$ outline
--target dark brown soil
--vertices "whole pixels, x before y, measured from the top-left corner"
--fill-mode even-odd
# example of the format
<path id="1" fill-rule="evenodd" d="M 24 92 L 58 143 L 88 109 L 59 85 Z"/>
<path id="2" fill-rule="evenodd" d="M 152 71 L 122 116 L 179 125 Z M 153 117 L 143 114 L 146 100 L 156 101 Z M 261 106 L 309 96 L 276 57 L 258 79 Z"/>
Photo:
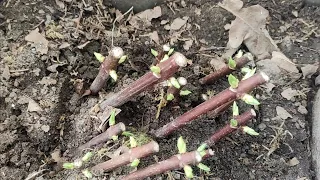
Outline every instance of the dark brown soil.
<path id="1" fill-rule="evenodd" d="M 8 1 L 1 2 L 0 13 L 5 17 L 0 19 L 0 71 L 0 137 L 0 179 L 24 179 L 38 171 L 37 179 L 79 179 L 83 178 L 79 171 L 61 170 L 61 164 L 51 157 L 53 152 L 61 152 L 61 158 L 71 161 L 75 159 L 74 149 L 98 134 L 96 130 L 100 122 L 89 112 L 102 98 L 104 94 L 116 91 L 144 74 L 152 63 L 153 59 L 150 48 L 158 49 L 162 48 L 144 35 L 157 30 L 162 44 L 169 43 L 171 36 L 160 23 L 163 19 L 172 21 L 177 17 L 189 16 L 190 30 L 184 31 L 174 45 L 175 50 L 186 55 L 194 63 L 177 74 L 187 78 L 189 83 L 186 88 L 193 92 L 191 96 L 183 97 L 177 105 L 170 104 L 162 109 L 159 120 L 155 119 L 160 91 L 160 87 L 142 94 L 119 108 L 123 111 L 117 116 L 117 121 L 123 122 L 134 131 L 147 133 L 163 125 L 202 102 L 201 95 L 210 92 L 218 93 L 229 86 L 225 78 L 212 85 L 200 86 L 199 79 L 210 72 L 210 61 L 214 55 L 223 55 L 223 49 L 199 52 L 200 47 L 225 47 L 228 40 L 228 32 L 223 28 L 236 17 L 216 5 L 220 1 L 196 0 L 185 1 L 185 8 L 179 0 L 170 8 L 170 3 L 161 5 L 162 16 L 152 21 L 152 26 L 138 30 L 134 29 L 127 23 L 122 22 L 120 27 L 122 35 L 115 37 L 115 45 L 122 47 L 130 60 L 118 68 L 119 82 L 115 83 L 109 80 L 101 96 L 91 96 L 82 98 L 76 93 L 74 82 L 79 78 L 88 86 L 98 72 L 99 62 L 94 59 L 93 52 L 106 53 L 111 44 L 110 32 L 115 12 L 106 2 L 105 17 L 96 20 L 98 0 L 87 1 L 87 7 L 92 6 L 94 11 L 84 10 L 78 32 L 71 20 L 79 17 L 80 11 L 79 5 L 82 1 L 75 1 L 71 4 L 66 2 L 67 12 L 61 11 L 54 1 L 29 0 L 25 1 Z M 312 179 L 311 154 L 309 143 L 310 137 L 310 117 L 314 87 L 313 82 L 315 75 L 310 78 L 301 78 L 294 81 L 290 78 L 285 78 L 283 84 L 279 84 L 270 92 L 266 92 L 264 88 L 257 88 L 254 92 L 261 102 L 256 119 L 248 125 L 261 133 L 257 137 L 236 133 L 221 141 L 213 149 L 216 155 L 203 163 L 211 167 L 211 173 L 207 174 L 194 168 L 196 177 L 207 179 Z M 244 0 L 245 6 L 259 4 L 267 9 L 271 16 L 267 28 L 272 38 L 277 42 L 283 53 L 293 60 L 299 69 L 305 65 L 319 62 L 320 52 L 319 28 L 320 20 L 320 8 L 305 6 L 298 0 L 270 1 Z M 160 145 L 160 152 L 154 156 L 142 160 L 140 168 L 166 158 L 177 153 L 176 143 L 178 136 L 183 136 L 187 141 L 188 150 L 194 150 L 216 130 L 224 125 L 230 117 L 229 111 L 214 119 L 204 116 L 165 139 L 155 139 Z M 24 40 L 25 36 L 37 26 L 43 33 L 46 29 L 44 22 L 48 22 L 49 17 L 55 26 L 61 25 L 61 29 L 56 31 L 64 35 L 64 39 L 49 39 L 49 52 L 44 55 L 39 55 L 35 48 Z M 183 169 L 157 176 L 158 179 L 184 179 Z M 289 101 L 281 96 L 281 91 L 290 87 L 301 92 L 298 96 Z M 285 108 L 293 116 L 284 121 L 277 116 L 276 106 Z M 121 168 L 106 175 L 106 179 L 116 178 L 128 172 L 130 168 Z M 30 99 L 41 105 L 42 111 L 36 112 L 27 111 Z M 183 48 L 186 39 L 196 40 L 188 51 Z M 104 147 L 115 146 L 110 151 L 120 146 L 125 138 L 121 137 L 118 143 L 107 143 Z M 46 68 L 57 63 L 63 64 L 53 73 Z M 297 110 L 299 106 L 307 107 L 308 114 L 302 114 Z M 3 75 L 7 67 L 11 70 L 9 80 Z M 58 48 L 64 42 L 68 42 L 70 47 L 62 49 Z M 271 155 L 266 155 L 272 146 L 277 148 Z M 76 48 L 89 40 L 91 41 L 82 49 Z M 241 105 L 242 113 L 251 107 L 245 105 Z M 289 160 L 298 159 L 298 163 L 294 164 Z M 93 164 L 102 161 L 96 158 Z M 201 10 L 200 15 L 194 12 Z M 296 11 L 299 17 L 294 17 Z M 98 35 L 98 28 L 102 29 Z M 290 39 L 289 43 L 283 39 Z"/>

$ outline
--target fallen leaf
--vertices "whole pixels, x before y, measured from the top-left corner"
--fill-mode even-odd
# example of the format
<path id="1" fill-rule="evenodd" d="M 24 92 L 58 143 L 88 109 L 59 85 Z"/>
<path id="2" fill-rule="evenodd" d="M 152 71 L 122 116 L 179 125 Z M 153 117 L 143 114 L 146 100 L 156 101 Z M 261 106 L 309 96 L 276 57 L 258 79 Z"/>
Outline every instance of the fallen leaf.
<path id="1" fill-rule="evenodd" d="M 153 32 L 149 34 L 150 39 L 154 41 L 156 44 L 160 45 L 158 33 L 157 31 L 153 31 Z"/>
<path id="2" fill-rule="evenodd" d="M 70 44 L 66 42 L 63 42 L 59 47 L 59 49 L 63 49 L 71 46 L 70 45 Z"/>
<path id="3" fill-rule="evenodd" d="M 28 108 L 26 109 L 30 112 L 38 112 L 42 111 L 42 108 L 38 105 L 39 104 L 34 101 L 35 100 L 30 99 L 28 103 Z"/>
<path id="4" fill-rule="evenodd" d="M 298 95 L 298 91 L 296 90 L 291 89 L 293 88 L 287 88 L 289 89 L 285 89 L 281 94 L 285 99 L 290 100 L 293 98 L 293 97 Z"/>
<path id="5" fill-rule="evenodd" d="M 178 18 L 174 19 L 170 26 L 170 30 L 178 30 L 187 23 L 187 22 L 189 18 L 190 17 L 185 16 L 182 18 Z"/>
<path id="6" fill-rule="evenodd" d="M 82 44 L 77 46 L 78 49 L 83 49 L 86 45 L 90 43 L 92 41 L 88 41 Z"/>
<path id="7" fill-rule="evenodd" d="M 99 125 L 99 129 L 103 132 L 105 131 L 107 126 L 107 122 L 110 116 L 112 111 L 114 110 L 116 111 L 115 114 L 116 115 L 121 112 L 121 109 L 115 108 L 111 106 L 107 106 L 104 110 L 103 112 L 98 113 L 97 117 L 101 120 L 101 124 Z"/>
<path id="8" fill-rule="evenodd" d="M 317 72 L 319 65 L 315 64 L 308 64 L 304 66 L 301 68 L 301 69 L 303 76 L 303 78 L 311 78 L 311 76 Z"/>
<path id="9" fill-rule="evenodd" d="M 210 64 L 215 70 L 218 70 L 226 66 L 226 64 L 222 58 L 219 57 L 211 59 Z"/>
<path id="10" fill-rule="evenodd" d="M 189 50 L 193 43 L 193 42 L 192 38 L 191 40 L 184 41 L 186 42 L 184 43 L 183 47 L 185 50 Z"/>
<path id="11" fill-rule="evenodd" d="M 58 150 L 55 150 L 55 151 L 51 153 L 51 157 L 54 161 L 55 162 L 60 163 L 65 161 L 65 159 L 61 157 L 61 152 L 58 148 Z"/>
<path id="12" fill-rule="evenodd" d="M 273 51 L 272 53 L 272 57 L 270 61 L 272 61 L 269 63 L 274 63 L 280 68 L 285 70 L 290 73 L 299 73 L 299 71 L 294 63 L 289 59 L 282 53 L 281 52 Z"/>
<path id="13" fill-rule="evenodd" d="M 236 18 L 231 24 L 229 28 L 229 40 L 227 46 L 229 48 L 229 52 L 226 53 L 228 58 L 244 43 L 251 53 L 255 55 L 259 59 L 265 59 L 271 56 L 271 52 L 279 50 L 276 44 L 272 39 L 266 29 L 266 23 L 269 16 L 269 11 L 259 5 L 256 5 L 245 8 L 243 8 L 243 2 L 240 0 L 224 0 L 223 2 L 218 4 L 221 7 L 232 13 Z"/>
<path id="14" fill-rule="evenodd" d="M 298 112 L 305 115 L 306 114 L 308 114 L 308 109 L 307 111 L 306 107 L 302 106 L 303 105 L 300 105 L 297 110 L 298 110 Z"/>
<path id="15" fill-rule="evenodd" d="M 266 92 L 269 93 L 272 91 L 275 86 L 274 84 L 270 83 L 266 83 L 265 85 L 261 85 L 266 88 Z"/>
<path id="16" fill-rule="evenodd" d="M 25 38 L 26 42 L 27 41 L 35 43 L 33 44 L 37 51 L 41 53 L 42 54 L 47 54 L 48 50 L 48 43 L 49 43 L 43 35 L 39 33 L 39 29 L 37 27 L 36 29 L 30 32 Z"/>
<path id="17" fill-rule="evenodd" d="M 8 64 L 7 66 L 6 64 L 1 75 L 1 77 L 8 81 L 10 78 L 10 72 Z"/>
<path id="18" fill-rule="evenodd" d="M 277 114 L 281 119 L 285 120 L 289 118 L 292 118 L 291 114 L 288 113 L 283 107 L 277 106 L 276 109 Z"/>
<path id="19" fill-rule="evenodd" d="M 160 6 L 157 6 L 152 9 L 149 9 L 139 13 L 131 17 L 131 20 L 130 18 L 129 22 L 133 27 L 137 28 L 148 27 L 152 25 L 151 22 L 152 19 L 155 19 L 161 16 L 162 15 L 162 11 Z"/>
<path id="20" fill-rule="evenodd" d="M 299 164 L 299 160 L 295 157 L 291 159 L 290 159 L 287 164 L 292 167 L 293 166 L 295 166 Z"/>
<path id="21" fill-rule="evenodd" d="M 65 7 L 64 3 L 63 2 L 59 0 L 55 0 L 56 4 L 60 7 L 58 8 L 64 9 Z"/>

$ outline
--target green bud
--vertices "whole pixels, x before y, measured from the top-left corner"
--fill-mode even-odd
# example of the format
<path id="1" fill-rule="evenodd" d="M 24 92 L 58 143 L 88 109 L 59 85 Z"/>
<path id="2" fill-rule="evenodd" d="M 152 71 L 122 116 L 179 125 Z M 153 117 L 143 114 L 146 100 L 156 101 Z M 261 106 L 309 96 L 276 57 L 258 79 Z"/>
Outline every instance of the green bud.
<path id="1" fill-rule="evenodd" d="M 241 72 L 246 74 L 247 73 L 251 71 L 251 69 L 247 67 L 243 67 L 242 69 L 241 67 Z"/>
<path id="2" fill-rule="evenodd" d="M 103 62 L 105 58 L 102 54 L 95 52 L 94 53 L 94 54 L 97 60 L 102 63 Z"/>
<path id="3" fill-rule="evenodd" d="M 163 62 L 169 59 L 169 55 L 165 54 L 163 58 L 160 62 Z"/>
<path id="4" fill-rule="evenodd" d="M 185 96 L 191 94 L 192 92 L 188 90 L 181 90 L 180 92 L 180 96 Z"/>
<path id="5" fill-rule="evenodd" d="M 82 157 L 82 161 L 85 162 L 89 161 L 90 159 L 93 155 L 93 153 L 92 152 L 88 152 Z"/>
<path id="6" fill-rule="evenodd" d="M 231 87 L 235 89 L 236 88 L 238 87 L 239 81 L 236 77 L 231 74 L 228 76 L 228 81 Z"/>
<path id="7" fill-rule="evenodd" d="M 83 170 L 82 172 L 86 178 L 90 179 L 93 178 L 93 174 L 87 169 Z"/>
<path id="8" fill-rule="evenodd" d="M 241 99 L 246 103 L 250 105 L 259 105 L 260 104 L 259 101 L 252 96 L 248 94 L 245 94 Z"/>
<path id="9" fill-rule="evenodd" d="M 233 111 L 233 116 L 238 116 L 239 114 L 239 109 L 236 102 L 234 100 L 232 109 Z"/>
<path id="10" fill-rule="evenodd" d="M 122 132 L 123 137 L 124 136 L 128 136 L 127 137 L 133 136 L 133 133 L 132 133 L 128 131 L 126 131 Z"/>
<path id="11" fill-rule="evenodd" d="M 168 51 L 167 55 L 169 56 L 174 52 L 174 48 L 172 48 Z"/>
<path id="12" fill-rule="evenodd" d="M 132 161 L 130 166 L 133 167 L 137 167 L 139 165 L 140 161 L 139 159 L 136 159 Z"/>
<path id="13" fill-rule="evenodd" d="M 137 147 L 137 143 L 134 137 L 132 136 L 130 136 L 130 144 L 131 148 L 133 148 Z"/>
<path id="14" fill-rule="evenodd" d="M 151 48 L 151 52 L 153 56 L 157 57 L 158 56 L 158 52 L 156 50 L 152 49 Z"/>
<path id="15" fill-rule="evenodd" d="M 201 163 L 200 162 L 197 166 L 198 168 L 206 172 L 210 172 L 210 168 L 207 166 Z"/>
<path id="16" fill-rule="evenodd" d="M 74 164 L 74 168 L 80 168 L 83 164 L 83 163 L 82 159 L 77 159 L 72 163 Z"/>
<path id="17" fill-rule="evenodd" d="M 250 135 L 257 136 L 260 134 L 258 133 L 253 129 L 247 126 L 243 126 L 242 129 L 244 132 Z"/>
<path id="18" fill-rule="evenodd" d="M 182 137 L 181 135 L 178 139 L 177 144 L 178 150 L 180 155 L 181 154 L 186 152 L 186 144 L 183 138 Z"/>
<path id="19" fill-rule="evenodd" d="M 154 74 L 159 76 L 161 71 L 160 67 L 156 66 L 151 66 L 150 69 Z"/>
<path id="20" fill-rule="evenodd" d="M 117 81 L 118 76 L 117 75 L 116 71 L 114 70 L 110 70 L 109 74 L 111 78 L 115 81 Z"/>
<path id="21" fill-rule="evenodd" d="M 232 119 L 231 118 L 230 123 L 231 128 L 237 128 L 238 124 L 238 121 L 234 119 Z"/>
<path id="22" fill-rule="evenodd" d="M 202 152 L 203 151 L 208 147 L 206 143 L 204 143 L 200 145 L 197 149 L 198 152 Z"/>
<path id="23" fill-rule="evenodd" d="M 251 70 L 250 68 L 250 71 L 246 73 L 244 77 L 243 76 L 242 80 L 245 80 L 251 77 L 255 74 L 256 70 L 256 68 L 255 68 Z"/>
<path id="24" fill-rule="evenodd" d="M 229 68 L 234 70 L 236 67 L 236 62 L 231 56 L 228 61 L 228 64 Z"/>
<path id="25" fill-rule="evenodd" d="M 170 82 L 175 88 L 180 89 L 181 87 L 178 81 L 175 77 L 171 77 L 169 80 Z"/>
<path id="26" fill-rule="evenodd" d="M 170 92 L 167 96 L 166 100 L 168 101 L 172 101 L 174 99 L 174 95 L 171 93 Z"/>
<path id="27" fill-rule="evenodd" d="M 191 167 L 192 166 L 186 165 L 184 167 L 184 171 L 187 178 L 193 178 L 193 171 Z"/>
<path id="28" fill-rule="evenodd" d="M 74 169 L 75 167 L 74 168 L 74 163 L 63 163 L 63 168 L 66 169 Z"/>
<path id="29" fill-rule="evenodd" d="M 119 59 L 118 64 L 120 64 L 124 62 L 126 61 L 124 60 L 126 60 L 128 56 L 126 55 L 123 56 Z"/>
<path id="30" fill-rule="evenodd" d="M 111 112 L 109 120 L 109 126 L 112 126 L 116 124 L 115 115 L 116 117 L 115 113 L 116 115 L 116 111 L 114 108 Z"/>
<path id="31" fill-rule="evenodd" d="M 113 141 L 117 141 L 118 140 L 118 136 L 116 135 L 114 135 L 111 137 Z"/>

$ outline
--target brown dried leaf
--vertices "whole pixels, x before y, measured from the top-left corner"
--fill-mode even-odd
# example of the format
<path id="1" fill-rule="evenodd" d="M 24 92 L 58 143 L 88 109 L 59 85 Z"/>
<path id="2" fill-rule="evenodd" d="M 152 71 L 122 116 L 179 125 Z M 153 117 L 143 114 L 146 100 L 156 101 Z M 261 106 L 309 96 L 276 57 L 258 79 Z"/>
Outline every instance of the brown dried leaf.
<path id="1" fill-rule="evenodd" d="M 42 54 L 47 54 L 48 50 L 48 43 L 49 43 L 43 35 L 39 33 L 39 29 L 37 27 L 36 29 L 30 32 L 25 38 L 26 41 L 33 42 L 34 44 L 34 46 L 37 50 L 39 52 Z"/>
<path id="2" fill-rule="evenodd" d="M 182 18 L 178 18 L 174 19 L 170 26 L 170 30 L 178 30 L 187 23 L 187 22 L 189 18 L 190 17 L 185 16 Z"/>
<path id="3" fill-rule="evenodd" d="M 314 74 L 317 72 L 319 65 L 315 64 L 308 64 L 306 65 L 301 68 L 301 69 L 303 76 L 303 78 L 309 78 Z"/>
<path id="4" fill-rule="evenodd" d="M 278 50 L 277 46 L 270 36 L 265 27 L 267 19 L 269 16 L 269 12 L 265 9 L 259 5 L 256 5 L 245 8 L 243 8 L 243 2 L 240 0 L 225 0 L 221 3 L 218 5 L 235 15 L 236 19 L 230 24 L 228 47 L 230 49 L 227 53 L 229 57 L 239 48 L 242 43 L 244 43 L 251 53 L 255 55 L 259 59 L 264 59 L 270 57 L 271 53 Z"/>
<path id="5" fill-rule="evenodd" d="M 275 64 L 281 69 L 283 69 L 290 73 L 299 73 L 299 71 L 294 63 L 289 59 L 282 53 L 280 52 L 275 51 L 273 52 L 272 53 L 272 57 L 270 61 L 272 61 L 269 63 L 273 63 Z"/>
<path id="6" fill-rule="evenodd" d="M 290 100 L 293 98 L 293 97 L 298 95 L 298 91 L 296 90 L 291 89 L 293 88 L 287 88 L 289 89 L 285 89 L 281 94 L 285 99 Z"/>
<path id="7" fill-rule="evenodd" d="M 150 39 L 154 41 L 156 44 L 160 45 L 160 43 L 159 36 L 157 31 L 153 31 L 153 32 L 149 34 Z"/>
<path id="8" fill-rule="evenodd" d="M 276 109 L 277 114 L 280 118 L 284 120 L 290 118 L 292 118 L 292 115 L 287 112 L 283 107 L 277 106 Z"/>
<path id="9" fill-rule="evenodd" d="M 160 7 L 161 6 L 157 6 L 152 9 L 149 9 L 139 13 L 132 17 L 129 21 L 130 24 L 136 28 L 147 27 L 151 26 L 151 20 L 160 17 L 162 15 L 162 11 Z"/>
<path id="10" fill-rule="evenodd" d="M 30 112 L 38 112 L 42 111 L 42 108 L 38 105 L 39 104 L 34 101 L 35 100 L 30 99 L 29 101 L 27 110 Z"/>

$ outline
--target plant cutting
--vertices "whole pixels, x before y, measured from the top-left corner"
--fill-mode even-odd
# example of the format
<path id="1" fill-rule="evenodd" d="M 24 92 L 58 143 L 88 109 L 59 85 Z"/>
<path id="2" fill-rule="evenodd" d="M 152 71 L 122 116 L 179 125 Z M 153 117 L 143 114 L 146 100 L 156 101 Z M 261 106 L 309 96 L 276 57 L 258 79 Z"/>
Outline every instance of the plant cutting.
<path id="1" fill-rule="evenodd" d="M 124 53 L 121 47 L 113 47 L 110 51 L 108 56 L 106 57 L 102 56 L 100 53 L 94 53 L 94 54 L 98 61 L 102 62 L 101 63 L 99 70 L 99 72 L 95 79 L 92 83 L 88 91 L 87 89 L 83 95 L 84 96 L 92 94 L 96 94 L 102 89 L 109 77 L 110 76 L 117 82 L 117 78 L 116 69 L 118 65 L 124 62 L 127 57 L 128 56 L 124 56 Z"/>
<path id="2" fill-rule="evenodd" d="M 167 101 L 173 101 L 173 99 L 176 103 L 178 100 L 179 96 L 185 96 L 190 94 L 192 92 L 188 90 L 182 90 L 183 87 L 187 84 L 187 80 L 183 77 L 176 78 L 172 77 L 168 80 L 168 85 L 169 87 L 167 91 L 166 98 Z"/>
<path id="3" fill-rule="evenodd" d="M 187 64 L 187 60 L 183 54 L 176 52 L 166 60 L 162 61 L 158 65 L 150 67 L 151 71 L 147 73 L 131 84 L 129 85 L 119 92 L 111 95 L 107 97 L 107 99 L 103 101 L 99 106 L 103 109 L 108 106 L 116 107 L 120 106 L 128 101 L 137 95 L 151 87 L 156 84 L 165 80 L 166 80 L 171 77 L 178 71 L 180 67 L 185 67 Z"/>
<path id="4" fill-rule="evenodd" d="M 119 156 L 102 163 L 100 163 L 96 165 L 91 169 L 98 172 L 105 171 L 110 171 L 118 167 L 131 163 L 131 167 L 132 166 L 136 167 L 139 163 L 141 158 L 148 156 L 159 151 L 159 146 L 157 142 L 153 141 L 150 142 L 144 145 L 136 147 L 133 147 L 136 145 L 132 139 L 131 137 L 130 142 L 130 143 L 133 148 L 132 148 L 127 152 Z"/>
<path id="5" fill-rule="evenodd" d="M 236 56 L 236 59 L 234 60 L 230 57 L 228 61 L 228 64 L 214 72 L 204 77 L 199 80 L 201 84 L 210 84 L 223 77 L 231 73 L 235 70 L 242 67 L 250 61 L 254 59 L 253 58 L 252 54 L 248 53 L 238 58 Z M 239 56 L 238 54 L 237 56 Z"/>
<path id="6" fill-rule="evenodd" d="M 171 170 L 184 168 L 185 174 L 188 179 L 193 177 L 192 169 L 190 165 L 197 165 L 197 167 L 209 173 L 210 168 L 205 165 L 201 163 L 201 161 L 214 155 L 213 151 L 210 149 L 206 149 L 213 146 L 221 139 L 225 137 L 238 129 L 242 129 L 243 130 L 249 128 L 245 124 L 251 119 L 255 117 L 256 115 L 255 111 L 252 109 L 238 116 L 235 116 L 234 119 L 237 123 L 236 127 L 231 125 L 231 123 L 226 125 L 222 128 L 216 132 L 207 140 L 203 143 L 199 147 L 196 151 L 186 152 L 186 147 L 185 143 L 181 137 L 179 138 L 178 143 L 179 154 L 175 155 L 168 159 L 149 166 L 143 169 L 134 172 L 120 179 L 129 180 L 142 179 L 166 172 Z"/>
<path id="7" fill-rule="evenodd" d="M 199 116 L 210 111 L 215 109 L 229 102 L 237 99 L 241 99 L 248 104 L 254 105 L 258 105 L 260 103 L 247 93 L 251 91 L 256 87 L 268 81 L 269 77 L 264 73 L 260 72 L 247 79 L 243 80 L 239 82 L 235 79 L 229 77 L 229 83 L 231 87 L 221 92 L 215 96 L 199 105 L 180 116 L 176 118 L 176 119 L 155 131 L 155 137 L 164 137 L 170 134 L 179 128 L 185 125 L 195 119 Z"/>

